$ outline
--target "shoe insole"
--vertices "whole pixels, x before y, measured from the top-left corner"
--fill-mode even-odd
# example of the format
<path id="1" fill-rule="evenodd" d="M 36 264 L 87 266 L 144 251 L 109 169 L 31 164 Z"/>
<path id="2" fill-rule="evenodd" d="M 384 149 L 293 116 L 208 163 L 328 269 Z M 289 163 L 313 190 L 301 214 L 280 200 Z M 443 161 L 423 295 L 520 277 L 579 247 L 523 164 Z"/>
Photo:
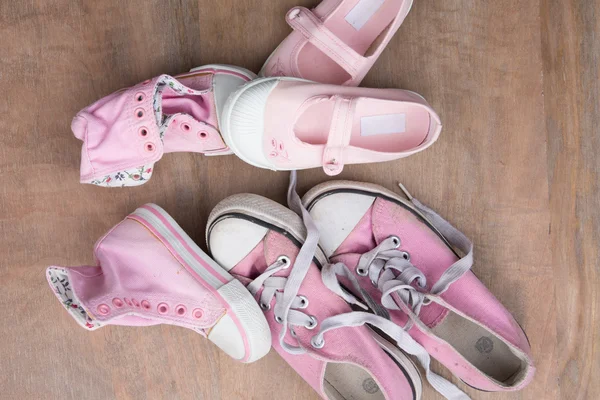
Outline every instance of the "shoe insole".
<path id="1" fill-rule="evenodd" d="M 326 395 L 333 400 L 385 400 L 385 396 L 375 381 L 366 370 L 356 365 L 348 363 L 329 363 L 326 367 L 324 378 L 324 390 Z"/>
<path id="2" fill-rule="evenodd" d="M 406 0 L 345 0 L 335 12 L 328 19 L 325 23 L 326 27 L 341 40 L 359 54 L 365 56 L 367 51 L 377 39 L 388 27 L 396 17 L 403 4 Z M 341 84 L 350 78 L 347 72 L 339 65 L 311 43 L 307 43 L 299 53 L 298 62 L 298 67 L 301 74 L 306 79 L 335 84 Z M 357 14 L 367 15 L 369 19 L 365 21 L 359 17 L 361 21 L 357 24 L 352 16 Z"/>
<path id="3" fill-rule="evenodd" d="M 486 329 L 451 311 L 442 323 L 435 327 L 432 332 L 450 344 L 474 366 L 487 375 L 500 382 L 506 383 L 517 375 L 522 369 L 523 364 L 520 358 L 501 340 Z"/>
<path id="4" fill-rule="evenodd" d="M 356 104 L 349 145 L 375 151 L 393 153 L 411 150 L 423 142 L 429 133 L 430 125 L 430 113 L 423 107 L 418 105 L 396 101 L 362 98 Z M 295 133 L 299 140 L 306 143 L 316 145 L 325 145 L 328 139 L 334 107 L 334 100 L 317 102 L 310 106 L 301 114 L 294 128 Z"/>

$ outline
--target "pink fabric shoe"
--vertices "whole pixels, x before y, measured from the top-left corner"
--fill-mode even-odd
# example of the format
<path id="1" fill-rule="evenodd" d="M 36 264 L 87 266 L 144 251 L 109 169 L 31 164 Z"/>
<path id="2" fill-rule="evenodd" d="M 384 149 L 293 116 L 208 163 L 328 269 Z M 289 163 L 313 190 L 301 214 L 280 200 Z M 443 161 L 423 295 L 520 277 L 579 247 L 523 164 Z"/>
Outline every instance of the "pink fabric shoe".
<path id="1" fill-rule="evenodd" d="M 320 167 L 329 175 L 335 175 L 341 172 L 345 164 L 387 161 L 405 157 L 425 149 L 435 142 L 441 132 L 441 122 L 436 114 L 422 97 L 412 92 L 396 89 L 381 89 L 355 88 L 323 84 L 291 78 L 265 78 L 255 80 L 243 86 L 229 97 L 223 113 L 223 138 L 238 157 L 254 166 L 276 170 L 291 170 Z"/>
<path id="2" fill-rule="evenodd" d="M 97 242 L 94 253 L 98 266 L 68 267 L 48 267 L 47 272 L 48 282 L 59 300 L 72 317 L 84 328 L 91 330 L 107 325 L 144 326 L 163 324 L 175 325 L 191 329 L 207 338 L 236 360 L 252 362 L 266 355 L 270 349 L 271 339 L 269 327 L 261 310 L 245 287 L 207 256 L 186 234 L 166 212 L 156 205 L 148 204 L 137 210 L 116 226 Z"/>
<path id="3" fill-rule="evenodd" d="M 81 161 L 81 182 L 110 187 L 135 186 L 143 184 L 151 177 L 155 162 L 161 159 L 164 153 L 175 152 L 197 152 L 209 155 L 232 154 L 220 136 L 220 114 L 227 98 L 241 85 L 254 78 L 255 74 L 242 68 L 222 65 L 207 65 L 175 77 L 164 75 L 143 82 L 130 88 L 122 89 L 100 100 L 79 112 L 73 120 L 72 129 L 76 137 L 83 141 Z"/>
<path id="4" fill-rule="evenodd" d="M 349 324 L 336 330 L 336 318 L 354 314 L 347 303 L 324 286 L 318 266 L 327 263 L 323 253 L 317 248 L 318 234 L 313 226 L 308 233 L 299 217 L 293 212 L 270 200 L 256 195 L 240 194 L 227 198 L 217 205 L 210 215 L 207 230 L 207 240 L 209 248 L 216 261 L 247 286 L 260 303 L 272 331 L 273 347 L 324 399 L 349 400 L 419 399 L 421 395 L 421 383 L 418 371 L 405 355 L 387 341 L 364 326 Z"/>
<path id="5" fill-rule="evenodd" d="M 412 5 L 412 0 L 323 0 L 313 11 L 302 7 L 295 7 L 286 14 L 286 20 L 294 30 L 279 46 L 268 59 L 261 71 L 260 76 L 286 76 L 302 78 L 324 83 L 358 86 L 405 19 Z"/>
<path id="6" fill-rule="evenodd" d="M 404 329 L 434 357 L 468 385 L 486 391 L 510 391 L 522 389 L 532 380 L 535 370 L 531 356 L 531 350 L 525 333 L 511 315 L 485 287 L 470 270 L 473 261 L 472 244 L 468 239 L 435 213 L 407 194 L 410 202 L 394 193 L 376 185 L 356 182 L 338 181 L 319 185 L 307 193 L 303 201 L 321 231 L 321 246 L 335 264 L 334 272 L 340 275 L 339 281 L 335 276 L 324 277 L 325 285 L 339 291 L 340 283 L 349 288 L 354 288 L 354 294 L 367 302 L 373 302 L 375 311 Z M 459 251 L 464 255 L 461 259 L 455 251 Z"/>

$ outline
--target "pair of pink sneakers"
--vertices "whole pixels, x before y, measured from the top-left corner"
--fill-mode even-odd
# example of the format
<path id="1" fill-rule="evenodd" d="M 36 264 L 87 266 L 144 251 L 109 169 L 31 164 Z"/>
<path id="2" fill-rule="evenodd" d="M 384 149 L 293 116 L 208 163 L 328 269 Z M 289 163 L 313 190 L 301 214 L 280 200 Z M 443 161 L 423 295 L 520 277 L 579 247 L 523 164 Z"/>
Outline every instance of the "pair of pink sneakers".
<path id="1" fill-rule="evenodd" d="M 263 308 L 273 335 L 273 346 L 282 356 L 324 399 L 418 399 L 421 395 L 421 377 L 409 354 L 422 367 L 429 383 L 447 399 L 469 399 L 460 389 L 430 370 L 430 356 L 435 358 L 469 386 L 486 391 L 515 391 L 527 386 L 534 374 L 529 344 L 524 332 L 511 315 L 471 272 L 473 253 L 471 242 L 445 220 L 406 193 L 408 200 L 379 186 L 359 182 L 337 181 L 321 184 L 309 191 L 301 201 L 295 192 L 295 173 L 293 173 L 287 200 L 292 211 L 266 198 L 248 194 L 233 195 L 219 203 L 208 218 L 207 242 L 214 259 L 247 286 Z"/>
<path id="2" fill-rule="evenodd" d="M 412 0 L 324 0 L 312 11 L 302 7 L 293 8 L 285 18 L 295 30 L 273 53 L 261 71 L 262 78 L 243 68 L 224 65 L 208 65 L 174 77 L 163 75 L 111 94 L 79 112 L 72 122 L 72 131 L 83 143 L 81 159 L 81 182 L 105 186 L 135 186 L 145 183 L 152 175 L 155 163 L 167 152 L 197 152 L 209 155 L 235 154 L 250 165 L 276 170 L 292 170 L 320 167 L 329 175 L 340 174 L 345 164 L 390 161 L 422 151 L 434 143 L 441 131 L 440 119 L 423 98 L 413 92 L 396 89 L 356 88 L 402 23 L 412 4 Z"/>

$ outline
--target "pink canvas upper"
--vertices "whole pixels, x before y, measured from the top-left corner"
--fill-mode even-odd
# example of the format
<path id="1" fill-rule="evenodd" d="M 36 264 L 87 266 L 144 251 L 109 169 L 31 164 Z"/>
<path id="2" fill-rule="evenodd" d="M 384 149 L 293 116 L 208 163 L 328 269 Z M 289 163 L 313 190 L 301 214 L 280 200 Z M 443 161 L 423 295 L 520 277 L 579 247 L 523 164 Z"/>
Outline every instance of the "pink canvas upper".
<path id="1" fill-rule="evenodd" d="M 531 357 L 530 345 L 522 329 L 508 311 L 489 291 L 470 270 L 452 285 L 436 301 L 424 306 L 418 316 L 412 315 L 422 322 L 413 326 L 409 331 L 410 335 L 422 345 L 426 350 L 466 383 L 479 389 L 491 391 L 518 390 L 527 385 L 533 377 L 535 369 Z M 399 237 L 401 241 L 400 250 L 410 253 L 410 262 L 425 274 L 428 284 L 422 291 L 427 292 L 447 268 L 459 259 L 441 238 L 418 217 L 406 208 L 382 198 L 377 198 L 354 229 L 333 254 L 331 262 L 344 262 L 353 272 L 362 254 L 370 250 L 392 235 Z M 471 318 L 501 337 L 525 354 L 527 358 L 527 365 L 523 367 L 523 372 L 514 385 L 507 387 L 492 380 L 472 365 L 449 344 L 439 338 L 431 331 L 447 317 L 449 310 Z M 354 272 L 363 289 L 367 291 L 377 302 L 381 302 L 381 292 L 370 282 L 369 277 L 363 277 Z M 404 311 L 396 310 L 389 310 L 392 321 L 404 327 L 408 320 L 407 313 L 413 312 L 407 307 L 400 307 Z"/>
<path id="2" fill-rule="evenodd" d="M 180 75 L 174 78 L 165 74 L 128 88 L 122 89 L 97 101 L 79 112 L 73 120 L 72 127 L 75 136 L 83 142 L 81 160 L 81 182 L 105 186 L 135 186 L 145 183 L 152 175 L 154 163 L 162 158 L 164 153 L 175 152 L 196 152 L 210 154 L 226 154 L 231 153 L 220 136 L 213 88 L 215 72 L 200 71 Z"/>
<path id="3" fill-rule="evenodd" d="M 161 324 L 177 325 L 191 329 L 206 337 L 207 331 L 228 311 L 212 292 L 181 266 L 166 246 L 152 232 L 137 221 L 129 218 L 121 222 L 96 243 L 94 253 L 97 266 L 67 267 L 50 267 L 47 271 L 48 282 L 62 304 L 82 327 L 93 330 L 105 325 L 147 326 Z"/>
<path id="4" fill-rule="evenodd" d="M 362 367 L 369 372 L 387 399 L 412 399 L 412 389 L 405 376 L 394 362 L 374 340 L 368 328 L 363 326 L 343 328 L 327 333 L 325 337 L 325 346 L 321 349 L 314 348 L 311 344 L 311 339 L 319 329 L 320 324 L 313 329 L 302 327 L 294 327 L 295 337 L 288 332 L 286 342 L 293 346 L 300 345 L 309 352 L 302 354 L 290 354 L 281 347 L 277 339 L 282 325 L 275 320 L 273 311 L 276 304 L 274 297 L 270 310 L 264 311 L 272 331 L 273 347 L 323 398 L 328 398 L 323 389 L 323 377 L 327 364 L 334 362 L 352 363 Z M 289 257 L 293 266 L 299 250 L 295 244 L 283 235 L 274 231 L 269 231 L 263 240 L 241 261 L 229 272 L 246 284 L 262 273 L 282 255 Z M 323 285 L 320 271 L 313 262 L 298 294 L 308 298 L 308 306 L 300 311 L 316 318 L 319 324 L 327 318 L 351 311 L 349 305 Z M 291 268 L 278 272 L 275 276 L 287 277 L 292 269 Z"/>
<path id="5" fill-rule="evenodd" d="M 294 30 L 276 49 L 263 67 L 261 76 L 286 76 L 302 78 L 324 83 L 358 86 L 394 35 L 404 20 L 412 4 L 412 0 L 325 0 L 312 10 L 302 7 L 295 7 L 286 14 L 286 21 Z"/>

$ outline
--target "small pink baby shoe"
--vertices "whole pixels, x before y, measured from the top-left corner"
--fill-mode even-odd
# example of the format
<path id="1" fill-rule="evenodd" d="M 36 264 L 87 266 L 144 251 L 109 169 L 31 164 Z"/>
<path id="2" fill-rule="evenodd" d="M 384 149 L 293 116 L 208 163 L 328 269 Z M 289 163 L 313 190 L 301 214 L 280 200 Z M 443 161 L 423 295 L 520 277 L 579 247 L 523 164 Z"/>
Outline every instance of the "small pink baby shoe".
<path id="1" fill-rule="evenodd" d="M 404 20 L 412 5 L 412 0 L 325 0 L 312 10 L 301 7 L 295 7 L 286 14 L 286 21 L 294 30 L 278 47 L 271 55 L 263 67 L 259 75 L 264 77 L 277 76 L 286 76 L 302 78 L 324 83 L 358 86 L 394 35 Z"/>
<path id="2" fill-rule="evenodd" d="M 327 174 L 335 175 L 341 172 L 345 164 L 388 161 L 408 156 L 425 149 L 435 142 L 441 131 L 440 119 L 423 98 L 412 92 L 396 89 L 381 89 L 359 88 L 320 84 L 295 78 L 259 78 L 243 86 L 231 95 L 224 108 L 222 130 L 225 141 L 237 156 L 254 166 L 276 170 L 293 170 L 317 167 L 322 167 Z"/>
<path id="3" fill-rule="evenodd" d="M 106 325 L 144 326 L 167 324 L 189 328 L 206 337 L 234 359 L 251 363 L 267 354 L 272 343 L 269 327 L 259 306 L 245 287 L 205 254 L 164 210 L 151 203 L 139 208 L 111 230 L 97 242 L 94 252 L 97 266 L 69 267 L 48 267 L 47 272 L 48 282 L 59 300 L 79 325 L 92 331 Z"/>
<path id="4" fill-rule="evenodd" d="M 222 65 L 207 65 L 175 77 L 164 75 L 143 82 L 130 88 L 122 89 L 100 100 L 79 112 L 73 120 L 71 127 L 76 137 L 83 141 L 81 160 L 81 182 L 110 187 L 137 186 L 145 183 L 152 175 L 155 163 L 167 152 L 197 152 L 209 155 L 232 154 L 220 135 L 220 116 L 226 100 L 239 86 L 255 77 L 253 73 L 242 68 Z"/>
<path id="5" fill-rule="evenodd" d="M 304 224 L 295 213 L 272 201 L 256 195 L 241 194 L 230 197 L 219 203 L 210 215 L 207 230 L 207 240 L 209 248 L 216 261 L 247 286 L 260 303 L 272 331 L 273 347 L 314 389 L 323 399 L 340 400 L 401 400 L 419 399 L 421 395 L 421 381 L 418 371 L 409 359 L 394 346 L 359 322 L 361 312 L 353 312 L 347 303 L 324 286 L 318 266 L 327 262 L 321 250 L 317 249 L 318 233 L 313 225 L 308 224 L 308 234 Z"/>
<path id="6" fill-rule="evenodd" d="M 472 244 L 466 237 L 438 215 L 405 192 L 410 202 L 394 193 L 376 185 L 356 182 L 338 181 L 319 185 L 308 192 L 303 201 L 321 232 L 321 246 L 334 264 L 332 273 L 324 274 L 324 284 L 338 293 L 342 285 L 353 290 L 354 295 L 369 303 L 373 302 L 377 314 L 389 319 L 408 333 L 435 358 L 466 383 L 475 388 L 487 391 L 512 391 L 522 389 L 531 381 L 535 371 L 528 340 L 523 330 L 511 315 L 470 270 L 473 262 Z"/>

